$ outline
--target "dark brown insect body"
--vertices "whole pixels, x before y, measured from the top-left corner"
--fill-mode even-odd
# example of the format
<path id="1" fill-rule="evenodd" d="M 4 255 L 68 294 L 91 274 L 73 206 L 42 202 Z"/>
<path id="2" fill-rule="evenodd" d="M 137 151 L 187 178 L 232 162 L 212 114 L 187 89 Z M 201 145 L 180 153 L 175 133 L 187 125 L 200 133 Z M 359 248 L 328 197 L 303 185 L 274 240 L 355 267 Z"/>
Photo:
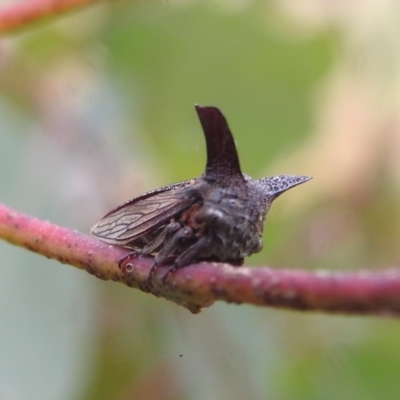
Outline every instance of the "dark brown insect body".
<path id="1" fill-rule="evenodd" d="M 236 265 L 242 265 L 244 258 L 262 249 L 262 235 L 266 215 L 274 199 L 287 190 L 312 178 L 305 176 L 281 175 L 254 180 L 241 172 L 239 161 L 233 137 L 222 113 L 218 108 L 195 106 L 205 134 L 207 149 L 207 163 L 205 172 L 199 178 L 166 186 L 133 199 L 121 205 L 106 215 L 92 230 L 92 234 L 105 242 L 134 249 L 132 255 L 145 254 L 155 254 L 154 263 L 149 275 L 148 284 L 152 286 L 152 276 L 157 266 L 173 259 L 171 267 L 162 279 L 164 283 L 173 270 L 201 260 L 218 261 L 226 261 Z"/>

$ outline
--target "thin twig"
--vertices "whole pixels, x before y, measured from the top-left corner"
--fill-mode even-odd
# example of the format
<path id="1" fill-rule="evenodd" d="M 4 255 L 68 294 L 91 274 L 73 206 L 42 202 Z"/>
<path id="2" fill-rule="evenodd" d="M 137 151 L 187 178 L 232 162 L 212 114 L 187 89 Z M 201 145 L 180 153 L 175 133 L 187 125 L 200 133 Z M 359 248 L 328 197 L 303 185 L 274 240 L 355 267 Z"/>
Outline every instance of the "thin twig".
<path id="1" fill-rule="evenodd" d="M 400 270 L 396 269 L 381 271 L 364 271 L 353 273 L 332 273 L 324 271 L 310 272 L 287 270 L 277 270 L 265 267 L 261 268 L 235 267 L 228 264 L 204 262 L 185 267 L 171 274 L 166 285 L 161 285 L 160 280 L 166 270 L 162 267 L 158 268 L 154 278 L 155 287 L 151 290 L 154 295 L 165 298 L 183 306 L 195 313 L 219 300 L 240 304 L 245 303 L 261 306 L 269 306 L 289 309 L 365 315 L 372 314 L 400 316 Z M 101 279 L 117 281 L 148 292 L 145 282 L 153 260 L 148 257 L 138 257 L 132 260 L 122 272 L 118 267 L 117 261 L 129 252 L 125 249 L 108 245 L 86 235 L 23 214 L 0 204 L 0 237 L 11 243 L 84 270 Z"/>
<path id="2" fill-rule="evenodd" d="M 9 32 L 25 26 L 29 23 L 37 21 L 54 15 L 61 14 L 99 1 L 97 0 L 33 0 L 29 1 L 26 1 L 10 6 L 4 10 L 0 11 L 0 32 Z"/>

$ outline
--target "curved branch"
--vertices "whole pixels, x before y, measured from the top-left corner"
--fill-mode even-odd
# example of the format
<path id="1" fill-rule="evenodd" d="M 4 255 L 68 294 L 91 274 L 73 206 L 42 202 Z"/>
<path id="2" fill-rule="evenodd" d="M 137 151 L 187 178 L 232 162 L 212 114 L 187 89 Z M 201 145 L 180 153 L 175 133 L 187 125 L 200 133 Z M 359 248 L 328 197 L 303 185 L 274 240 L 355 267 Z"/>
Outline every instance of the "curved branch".
<path id="1" fill-rule="evenodd" d="M 308 272 L 288 270 L 276 270 L 265 267 L 261 268 L 235 267 L 228 264 L 205 262 L 186 267 L 173 273 L 164 287 L 159 281 L 165 272 L 162 266 L 158 268 L 154 277 L 155 287 L 151 289 L 154 295 L 168 299 L 187 308 L 194 313 L 200 312 L 203 307 L 208 307 L 218 300 L 240 304 L 245 303 L 261 306 L 270 306 L 297 310 L 320 311 L 333 313 L 366 314 L 374 314 L 400 316 L 400 270 L 394 269 L 379 272 L 367 271 L 352 273 Z M 76 231 L 61 227 L 23 214 L 0 204 L 0 237 L 11 243 L 84 270 L 100 279 L 117 281 L 148 292 L 145 282 L 152 263 L 151 257 L 137 257 L 130 261 L 122 272 L 117 265 L 118 259 L 128 254 L 128 250 L 106 244 Z"/>
<path id="2" fill-rule="evenodd" d="M 8 32 L 25 26 L 26 24 L 37 21 L 44 18 L 63 13 L 95 2 L 99 0 L 32 0 L 23 2 L 10 6 L 4 10 L 0 11 L 0 32 Z"/>

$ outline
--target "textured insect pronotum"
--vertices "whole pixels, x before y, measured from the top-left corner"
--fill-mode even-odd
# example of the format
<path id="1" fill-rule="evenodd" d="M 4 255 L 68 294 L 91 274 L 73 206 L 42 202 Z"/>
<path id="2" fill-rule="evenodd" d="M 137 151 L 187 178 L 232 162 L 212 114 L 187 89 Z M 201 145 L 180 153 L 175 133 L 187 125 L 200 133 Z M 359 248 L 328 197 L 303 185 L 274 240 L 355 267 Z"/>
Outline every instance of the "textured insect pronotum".
<path id="1" fill-rule="evenodd" d="M 262 236 L 266 215 L 273 201 L 284 192 L 311 179 L 307 176 L 281 175 L 263 178 L 256 180 L 242 173 L 234 140 L 224 116 L 218 108 L 195 106 L 205 135 L 207 151 L 207 160 L 205 172 L 198 178 L 162 187 L 130 200 L 111 211 L 100 220 L 92 229 L 92 234 L 107 243 L 126 247 L 133 250 L 128 257 L 120 260 L 120 266 L 131 257 L 140 254 L 154 254 L 155 258 L 147 282 L 151 286 L 154 272 L 158 265 L 171 261 L 171 266 L 163 277 L 163 284 L 172 271 L 197 261 L 203 260 L 228 262 L 238 266 L 243 264 L 244 257 L 259 252 L 262 248 Z"/>

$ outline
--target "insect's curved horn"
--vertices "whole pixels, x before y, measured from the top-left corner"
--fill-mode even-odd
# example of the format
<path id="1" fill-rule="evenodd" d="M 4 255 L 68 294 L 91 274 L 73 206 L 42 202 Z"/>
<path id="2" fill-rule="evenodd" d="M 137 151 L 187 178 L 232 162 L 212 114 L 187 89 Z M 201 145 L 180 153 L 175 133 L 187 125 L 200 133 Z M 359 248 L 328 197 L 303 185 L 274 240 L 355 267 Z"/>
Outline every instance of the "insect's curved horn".
<path id="1" fill-rule="evenodd" d="M 213 179 L 222 184 L 228 178 L 244 182 L 244 178 L 241 171 L 240 165 L 235 143 L 231 132 L 224 116 L 220 110 L 216 107 L 195 105 L 195 107 L 203 129 L 206 141 L 207 155 L 207 163 L 204 178 Z"/>

